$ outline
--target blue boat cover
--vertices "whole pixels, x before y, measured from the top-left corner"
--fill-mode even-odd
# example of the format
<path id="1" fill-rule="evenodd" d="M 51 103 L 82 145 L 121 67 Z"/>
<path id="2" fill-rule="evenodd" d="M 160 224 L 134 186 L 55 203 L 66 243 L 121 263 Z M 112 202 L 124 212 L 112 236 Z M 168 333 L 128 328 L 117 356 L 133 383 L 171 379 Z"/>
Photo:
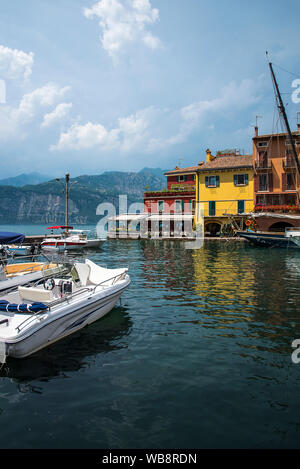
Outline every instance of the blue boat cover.
<path id="1" fill-rule="evenodd" d="M 11 312 L 19 312 L 23 313 L 28 312 L 37 313 L 45 310 L 48 308 L 45 304 L 41 303 L 25 304 L 13 304 L 8 302 L 4 300 L 0 300 L 0 311 Z"/>
<path id="2" fill-rule="evenodd" d="M 25 237 L 23 234 L 7 232 L 0 232 L 0 244 L 20 244 L 24 242 Z"/>

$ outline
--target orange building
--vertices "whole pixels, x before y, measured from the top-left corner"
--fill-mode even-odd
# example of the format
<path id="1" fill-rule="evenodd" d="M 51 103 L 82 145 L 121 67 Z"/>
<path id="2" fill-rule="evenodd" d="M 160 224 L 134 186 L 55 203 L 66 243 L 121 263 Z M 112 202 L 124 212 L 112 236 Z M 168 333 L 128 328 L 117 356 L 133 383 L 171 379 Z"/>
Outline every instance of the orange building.
<path id="1" fill-rule="evenodd" d="M 299 201 L 300 189 L 300 181 L 289 138 L 287 133 L 283 133 L 263 135 L 258 135 L 258 129 L 256 126 L 253 141 L 254 190 L 254 203 L 257 222 L 260 230 L 265 231 L 280 231 L 289 226 L 300 226 L 300 205 Z M 298 130 L 292 133 L 294 140 L 298 156 L 300 156 L 300 124 L 298 124 Z"/>

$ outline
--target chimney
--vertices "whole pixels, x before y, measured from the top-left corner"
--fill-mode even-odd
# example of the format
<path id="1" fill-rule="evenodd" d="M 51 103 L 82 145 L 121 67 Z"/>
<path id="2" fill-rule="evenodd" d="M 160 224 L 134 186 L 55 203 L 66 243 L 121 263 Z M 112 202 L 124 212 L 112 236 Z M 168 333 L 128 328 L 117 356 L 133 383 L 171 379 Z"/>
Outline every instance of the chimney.
<path id="1" fill-rule="evenodd" d="M 215 158 L 211 153 L 211 152 L 208 148 L 206 151 L 206 161 L 207 163 L 214 160 Z"/>
<path id="2" fill-rule="evenodd" d="M 258 128 L 259 127 L 255 126 L 255 137 L 258 137 Z"/>

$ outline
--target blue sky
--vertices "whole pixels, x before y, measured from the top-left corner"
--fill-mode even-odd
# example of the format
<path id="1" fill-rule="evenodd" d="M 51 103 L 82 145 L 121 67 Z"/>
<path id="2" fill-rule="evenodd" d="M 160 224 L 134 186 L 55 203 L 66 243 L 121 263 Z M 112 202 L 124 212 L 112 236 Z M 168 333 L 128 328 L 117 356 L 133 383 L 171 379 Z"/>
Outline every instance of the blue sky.
<path id="1" fill-rule="evenodd" d="M 0 4 L 0 83 L 5 83 L 5 100 L 0 96 L 0 136 L 1 178 L 34 171 L 61 177 L 67 170 L 75 177 L 81 174 L 98 174 L 108 170 L 137 171 L 146 166 L 165 169 L 196 164 L 205 157 L 206 147 L 214 151 L 236 147 L 250 154 L 253 129 L 257 114 L 260 133 L 279 130 L 271 79 L 264 51 L 269 51 L 288 112 L 291 126 L 295 130 L 300 104 L 292 101 L 292 82 L 300 76 L 300 64 L 298 24 L 300 5 L 296 0 L 277 2 L 267 0 L 243 2 L 236 0 L 44 0 L 12 0 Z"/>

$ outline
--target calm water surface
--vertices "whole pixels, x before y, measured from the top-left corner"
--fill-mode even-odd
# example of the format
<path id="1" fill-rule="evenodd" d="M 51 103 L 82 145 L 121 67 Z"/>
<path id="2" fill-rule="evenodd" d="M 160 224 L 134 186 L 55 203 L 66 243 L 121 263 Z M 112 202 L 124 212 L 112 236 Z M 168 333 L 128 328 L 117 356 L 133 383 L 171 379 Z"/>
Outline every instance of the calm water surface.
<path id="1" fill-rule="evenodd" d="M 33 356 L 19 361 L 10 359 L 0 373 L 0 448 L 284 448 L 300 446 L 300 409 L 299 402 L 300 366 L 291 362 L 292 341 L 300 337 L 300 253 L 279 249 L 258 249 L 235 243 L 207 242 L 202 250 L 186 250 L 183 242 L 165 241 L 124 241 L 108 240 L 99 251 L 90 251 L 86 254 L 90 259 L 110 267 L 129 266 L 132 283 L 122 298 L 122 304 L 97 323 Z"/>

